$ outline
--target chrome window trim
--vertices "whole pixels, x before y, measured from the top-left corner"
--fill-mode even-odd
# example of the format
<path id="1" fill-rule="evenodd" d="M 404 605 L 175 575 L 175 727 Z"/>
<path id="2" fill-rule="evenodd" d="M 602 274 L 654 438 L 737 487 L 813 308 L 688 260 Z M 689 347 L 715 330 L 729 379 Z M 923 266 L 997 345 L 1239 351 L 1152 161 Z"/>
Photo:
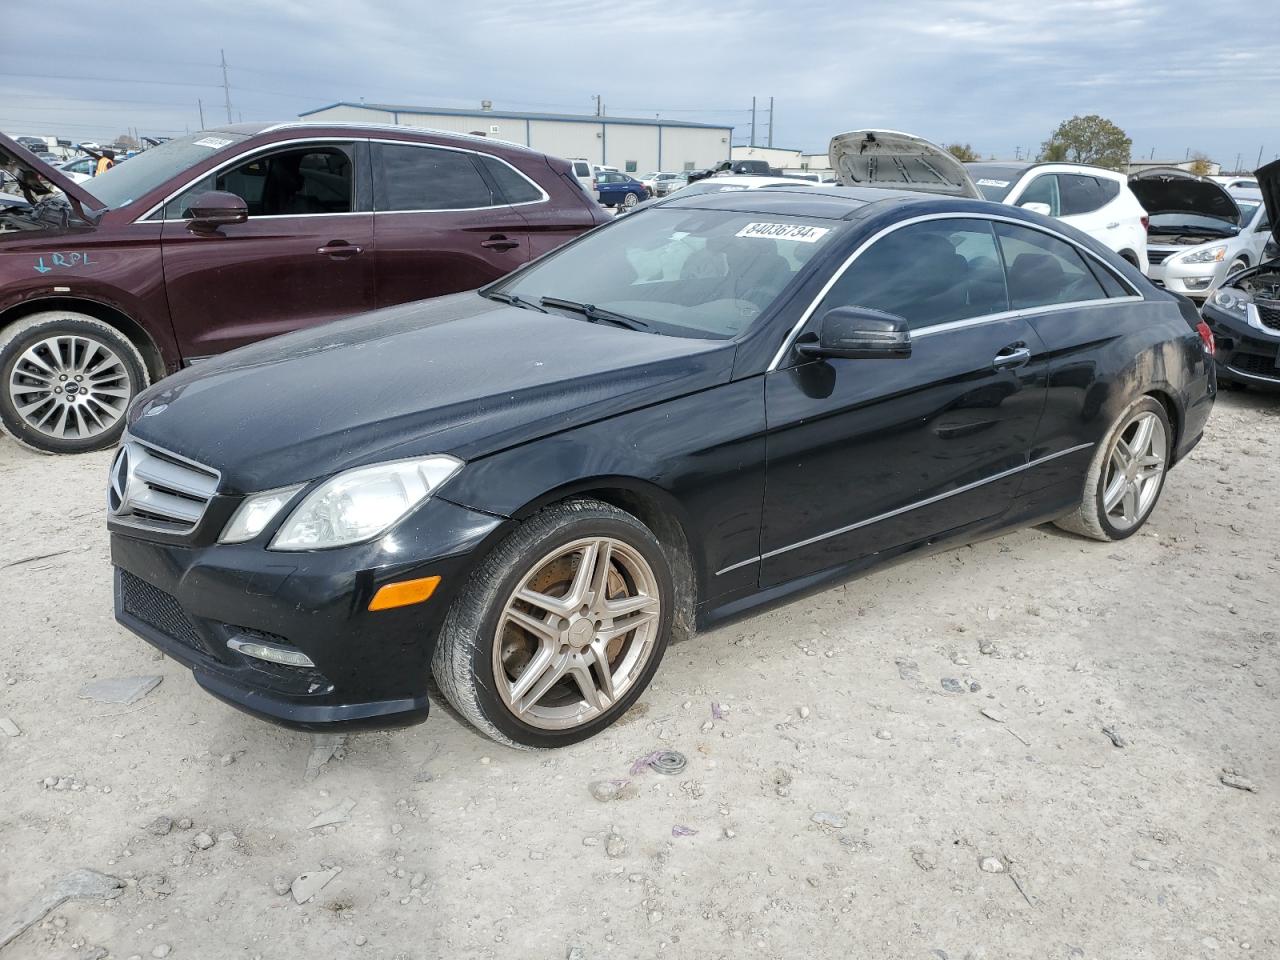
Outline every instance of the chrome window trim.
<path id="1" fill-rule="evenodd" d="M 1058 458 L 1095 446 L 1093 441 L 1064 449 L 945 492 L 841 527 L 764 553 L 736 563 L 717 571 L 715 575 L 719 576 L 757 561 L 767 559 L 835 537 L 914 510 L 931 505 L 1027 470 Z"/>
<path id="2" fill-rule="evenodd" d="M 334 136 L 316 136 L 278 141 L 264 145 L 231 158 L 208 171 L 190 180 L 135 219 L 131 223 L 186 223 L 189 218 L 149 220 L 151 216 L 171 201 L 207 177 L 216 175 L 227 168 L 279 147 L 314 144 L 318 145 L 362 142 L 412 146 L 485 156 L 503 163 L 538 190 L 541 198 L 514 204 L 496 204 L 480 207 L 423 210 L 369 211 L 353 211 L 332 213 L 253 216 L 253 221 L 341 216 L 355 216 L 404 213 L 450 213 L 520 207 L 548 202 L 551 198 L 542 187 L 505 159 L 483 150 L 427 143 L 411 140 L 375 137 L 359 137 L 352 139 Z M 260 132 L 265 133 L 284 126 L 279 125 Z"/>
<path id="3" fill-rule="evenodd" d="M 765 371 L 775 371 L 789 352 L 796 338 L 832 288 L 863 252 L 880 239 L 900 229 L 919 223 L 939 220 L 960 219 L 1007 223 L 1037 231 L 1068 243 L 1082 255 L 1105 268 L 1126 289 L 1131 291 L 1131 296 L 1077 301 L 1067 304 L 1048 304 L 1041 307 L 1024 308 L 934 324 L 927 324 L 911 331 L 913 337 L 926 335 L 925 331 L 940 332 L 933 329 L 957 323 L 987 322 L 1019 315 L 1035 314 L 1056 309 L 1072 308 L 1087 305 L 1140 301 L 1146 299 L 1130 282 L 1094 253 L 1062 233 L 1015 218 L 994 214 L 963 212 L 946 212 L 919 216 L 900 221 L 882 229 L 860 244 L 835 271 L 802 313 L 799 319 L 789 332 Z"/>

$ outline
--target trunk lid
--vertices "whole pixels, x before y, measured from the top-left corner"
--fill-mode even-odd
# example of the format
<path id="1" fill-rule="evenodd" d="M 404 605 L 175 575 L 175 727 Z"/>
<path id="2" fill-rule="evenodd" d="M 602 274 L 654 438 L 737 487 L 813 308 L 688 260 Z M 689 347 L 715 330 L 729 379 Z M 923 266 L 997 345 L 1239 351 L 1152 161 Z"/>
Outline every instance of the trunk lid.
<path id="1" fill-rule="evenodd" d="M 886 130 L 859 130 L 833 136 L 829 146 L 829 161 L 839 183 L 848 186 L 859 186 L 918 191 L 952 196 L 982 199 L 982 195 L 960 161 L 936 144 L 911 134 Z"/>
<path id="2" fill-rule="evenodd" d="M 1255 173 L 1266 209 L 1271 229 L 1272 236 L 1276 243 L 1280 243 L 1280 160 L 1275 160 L 1259 168 Z"/>
<path id="3" fill-rule="evenodd" d="M 1150 215 L 1184 213 L 1221 220 L 1235 227 L 1241 226 L 1242 218 L 1240 209 L 1226 189 L 1212 180 L 1178 168 L 1162 167 L 1142 171 L 1131 175 L 1128 182 L 1131 190 Z"/>
<path id="4" fill-rule="evenodd" d="M 21 183 L 38 192 L 49 193 L 48 187 L 53 187 L 63 192 L 75 208 L 78 215 L 87 222 L 94 223 L 105 208 L 104 204 L 81 185 L 77 184 L 63 173 L 39 158 L 7 136 L 0 134 L 0 166 L 12 173 Z"/>

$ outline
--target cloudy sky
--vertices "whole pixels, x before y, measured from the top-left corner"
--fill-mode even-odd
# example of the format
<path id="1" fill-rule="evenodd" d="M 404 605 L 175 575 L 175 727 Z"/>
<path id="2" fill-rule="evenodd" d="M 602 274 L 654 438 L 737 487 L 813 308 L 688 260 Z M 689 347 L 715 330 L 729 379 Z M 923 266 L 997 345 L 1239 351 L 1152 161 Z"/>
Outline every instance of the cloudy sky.
<path id="1" fill-rule="evenodd" d="M 169 136 L 200 128 L 197 100 L 203 100 L 206 126 L 226 121 L 218 51 L 227 52 L 233 118 L 282 119 L 339 100 L 468 107 L 490 98 L 498 109 L 590 113 L 597 93 L 611 114 L 732 123 L 737 143 L 749 137 L 751 96 L 776 98 L 774 144 L 819 152 L 833 133 L 872 125 L 903 129 L 941 142 L 962 141 L 1002 158 L 1036 149 L 1058 122 L 1075 114 L 1100 113 L 1118 123 L 1134 140 L 1134 155 L 1182 159 L 1188 150 L 1202 150 L 1229 167 L 1280 155 L 1280 17 L 1262 15 L 1263 2 L 1236 16 L 1201 0 L 877 0 L 789 0 L 582 2 L 575 0 L 254 0 L 119 0 L 113 3 L 41 0 L 38 13 L 6 17 L 6 50 L 0 61 L 0 129 L 11 134 L 54 134 L 70 139 L 109 139 L 129 128 Z M 767 136 L 764 112 L 757 119 L 758 142 Z"/>

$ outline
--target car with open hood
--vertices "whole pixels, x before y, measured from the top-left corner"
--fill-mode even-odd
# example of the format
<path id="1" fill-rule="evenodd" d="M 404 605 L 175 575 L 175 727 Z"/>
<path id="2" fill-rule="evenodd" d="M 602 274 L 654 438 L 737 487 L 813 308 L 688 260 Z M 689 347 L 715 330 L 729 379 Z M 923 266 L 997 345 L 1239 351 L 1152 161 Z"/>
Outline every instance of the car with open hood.
<path id="1" fill-rule="evenodd" d="M 1150 168 L 1129 176 L 1129 186 L 1149 214 L 1148 250 L 1150 279 L 1201 304 L 1229 275 L 1258 264 L 1263 258 L 1263 249 L 1270 236 L 1271 222 L 1260 194 L 1242 189 L 1232 190 L 1210 178 L 1176 168 Z"/>
<path id="2" fill-rule="evenodd" d="M 588 233 L 485 289 L 399 306 L 255 344 L 187 369 L 147 390 L 132 406 L 107 493 L 117 621 L 192 670 L 200 687 L 249 713 L 310 729 L 407 724 L 426 719 L 430 680 L 463 718 L 501 742 L 541 748 L 573 743 L 609 727 L 644 693 L 670 640 L 901 559 L 1048 520 L 1103 542 L 1132 537 L 1155 509 L 1170 468 L 1198 443 L 1214 399 L 1212 339 L 1190 302 L 1161 290 L 1108 248 L 1058 220 L 964 196 L 963 170 L 917 163 L 871 143 L 843 171 L 896 189 L 795 184 L 708 193 L 681 191 Z M 902 190 L 904 175 L 935 190 Z"/>
<path id="3" fill-rule="evenodd" d="M 287 123 L 233 125 L 164 142 L 80 184 L 7 138 L 0 137 L 0 168 L 18 180 L 10 202 L 0 202 L 0 428 L 25 445 L 46 452 L 81 452 L 113 446 L 120 436 L 128 403 L 150 382 L 192 363 L 253 341 L 389 305 L 479 287 L 608 219 L 573 179 L 569 163 L 517 145 L 483 138 L 408 127 Z"/>
<path id="4" fill-rule="evenodd" d="M 1260 263 L 1229 275 L 1204 303 L 1202 314 L 1214 332 L 1219 348 L 1216 358 L 1219 378 L 1229 383 L 1280 391 L 1280 260 L 1275 255 L 1280 238 L 1280 161 L 1274 161 L 1256 171 L 1265 217 L 1270 226 L 1264 242 Z"/>

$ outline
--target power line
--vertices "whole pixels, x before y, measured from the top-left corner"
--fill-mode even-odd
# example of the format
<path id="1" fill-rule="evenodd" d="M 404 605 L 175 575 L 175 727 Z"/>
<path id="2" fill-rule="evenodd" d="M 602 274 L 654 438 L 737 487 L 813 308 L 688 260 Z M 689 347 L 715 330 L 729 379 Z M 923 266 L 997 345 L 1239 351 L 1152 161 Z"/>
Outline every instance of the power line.
<path id="1" fill-rule="evenodd" d="M 172 86 L 185 86 L 215 88 L 221 85 L 217 83 L 199 83 L 188 81 L 168 80 L 153 80 L 131 79 L 119 77 L 75 76 L 67 75 L 37 74 L 0 71 L 0 76 L 8 76 L 39 79 L 49 79 L 117 83 L 130 83 Z"/>

